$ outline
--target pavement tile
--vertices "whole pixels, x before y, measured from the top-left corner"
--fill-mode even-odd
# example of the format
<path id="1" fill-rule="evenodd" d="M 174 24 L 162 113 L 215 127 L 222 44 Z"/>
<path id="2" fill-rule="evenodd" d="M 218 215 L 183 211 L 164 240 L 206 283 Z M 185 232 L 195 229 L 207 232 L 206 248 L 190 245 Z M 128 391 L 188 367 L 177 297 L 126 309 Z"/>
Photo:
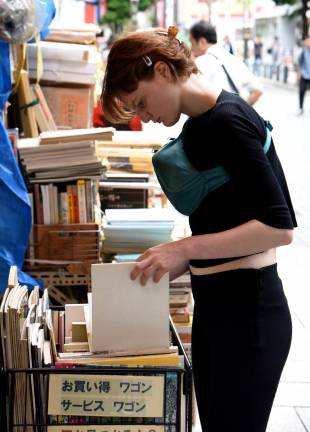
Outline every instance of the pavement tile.
<path id="1" fill-rule="evenodd" d="M 306 383 L 294 383 L 280 382 L 276 396 L 274 402 L 274 406 L 289 407 L 294 407 L 294 406 L 310 408 L 310 384 Z"/>
<path id="2" fill-rule="evenodd" d="M 287 362 L 282 373 L 281 380 L 281 382 L 291 382 L 308 383 L 310 387 L 310 361 L 305 360 L 297 361 L 292 360 Z"/>
<path id="3" fill-rule="evenodd" d="M 293 332 L 292 342 L 290 352 L 288 359 L 288 363 L 290 361 L 310 361 L 310 347 L 309 332 L 297 333 Z"/>
<path id="4" fill-rule="evenodd" d="M 307 431 L 308 432 L 310 432 L 310 408 L 296 408 L 296 410 Z"/>
<path id="5" fill-rule="evenodd" d="M 294 408 L 290 407 L 273 407 L 268 424 L 267 432 L 306 432 Z"/>

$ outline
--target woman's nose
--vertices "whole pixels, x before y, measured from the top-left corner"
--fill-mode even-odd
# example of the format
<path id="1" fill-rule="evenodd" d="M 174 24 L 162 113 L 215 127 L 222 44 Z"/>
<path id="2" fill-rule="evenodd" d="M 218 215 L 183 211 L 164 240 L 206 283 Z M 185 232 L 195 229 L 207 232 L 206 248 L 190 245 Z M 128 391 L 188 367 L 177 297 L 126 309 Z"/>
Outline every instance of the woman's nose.
<path id="1" fill-rule="evenodd" d="M 142 113 L 141 112 L 140 116 L 143 122 L 146 123 L 150 121 L 152 117 L 150 113 L 146 112 Z"/>

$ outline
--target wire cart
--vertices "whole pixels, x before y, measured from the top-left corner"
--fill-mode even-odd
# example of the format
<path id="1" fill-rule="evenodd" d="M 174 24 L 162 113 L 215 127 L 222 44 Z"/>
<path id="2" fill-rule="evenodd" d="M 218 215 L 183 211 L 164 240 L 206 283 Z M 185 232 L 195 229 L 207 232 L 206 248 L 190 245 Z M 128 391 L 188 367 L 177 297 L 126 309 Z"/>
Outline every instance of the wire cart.
<path id="1" fill-rule="evenodd" d="M 179 349 L 179 354 L 184 355 L 184 367 L 166 366 L 144 366 L 140 367 L 122 366 L 88 365 L 71 368 L 55 368 L 9 369 L 0 373 L 1 431 L 6 432 L 191 432 L 192 426 L 192 368 L 173 323 L 170 318 L 170 325 L 172 341 Z M 15 396 L 18 392 L 18 383 L 21 378 L 34 387 L 34 400 L 28 395 Z M 14 413 L 20 409 L 24 403 L 22 413 L 26 412 L 30 408 L 32 421 L 28 421 L 30 415 L 18 424 L 14 421 Z M 114 392 L 114 398 L 109 394 L 109 403 L 106 394 L 113 391 L 115 383 L 124 390 L 122 395 Z M 55 412 L 51 407 L 55 399 L 58 403 L 57 407 L 62 407 L 62 410 Z M 105 411 L 108 403 L 114 404 L 115 412 Z M 130 390 L 130 398 L 124 398 L 124 392 Z M 58 383 L 59 392 L 54 392 L 55 382 Z M 154 389 L 158 383 L 160 391 Z M 71 389 L 67 394 L 63 391 L 67 389 Z M 93 398 L 87 397 L 96 394 Z M 145 413 L 143 417 L 139 412 Z M 159 399 L 159 405 L 155 406 Z M 77 401 L 81 402 L 78 406 Z"/>

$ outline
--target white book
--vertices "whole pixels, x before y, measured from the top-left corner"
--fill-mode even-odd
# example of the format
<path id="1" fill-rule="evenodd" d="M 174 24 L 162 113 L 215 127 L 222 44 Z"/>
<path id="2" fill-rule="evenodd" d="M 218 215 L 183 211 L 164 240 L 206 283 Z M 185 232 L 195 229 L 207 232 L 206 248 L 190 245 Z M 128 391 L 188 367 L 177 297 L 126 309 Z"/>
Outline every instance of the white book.
<path id="1" fill-rule="evenodd" d="M 42 198 L 43 206 L 43 220 L 44 224 L 51 224 L 50 213 L 50 203 L 49 196 L 48 185 L 40 185 L 41 189 Z"/>
<path id="2" fill-rule="evenodd" d="M 48 59 L 44 61 L 44 72 L 49 71 L 62 73 L 63 72 L 69 73 L 73 71 L 77 74 L 90 75 L 94 75 L 96 72 L 96 68 L 95 57 L 89 62 L 77 62 L 62 60 L 56 60 Z M 36 70 L 37 66 L 36 62 L 38 60 L 33 57 L 29 59 L 28 66 L 30 70 Z"/>
<path id="3" fill-rule="evenodd" d="M 60 220 L 62 224 L 67 224 L 69 223 L 68 216 L 68 197 L 66 192 L 60 192 L 59 196 L 60 206 L 59 204 L 60 214 Z"/>
<path id="4" fill-rule="evenodd" d="M 92 85 L 95 84 L 96 80 L 95 74 L 86 74 L 70 72 L 53 70 L 44 70 L 42 78 L 47 81 L 67 83 L 84 84 Z M 36 69 L 29 69 L 29 77 L 35 80 L 37 72 Z"/>
<path id="5" fill-rule="evenodd" d="M 130 273 L 135 263 L 106 263 L 104 264 L 93 264 L 91 268 L 92 292 L 92 306 L 91 310 L 92 332 L 92 345 L 91 350 L 95 352 L 100 351 L 115 352 L 147 350 L 151 348 L 169 348 L 169 274 L 164 275 L 158 283 L 150 279 L 144 287 L 138 280 L 131 280 Z"/>
<path id="6" fill-rule="evenodd" d="M 46 60 L 51 59 L 49 60 L 55 61 L 59 60 L 68 61 L 82 62 L 86 63 L 92 61 L 96 58 L 96 54 L 97 50 L 95 46 L 78 44 L 64 43 L 53 42 L 45 41 L 40 41 L 40 48 L 42 52 L 43 59 Z M 27 45 L 28 57 L 30 59 L 34 58 L 35 60 L 37 57 L 38 47 L 36 43 L 31 43 Z"/>
<path id="7" fill-rule="evenodd" d="M 146 223 L 155 223 L 160 224 L 169 222 L 174 223 L 176 219 L 176 213 L 173 209 L 167 208 L 140 208 L 136 209 L 107 209 L 105 212 L 107 221 L 110 223 L 125 224 L 129 224 L 136 223 L 140 225 Z"/>
<path id="8" fill-rule="evenodd" d="M 78 200 L 79 218 L 79 222 L 82 223 L 87 223 L 87 218 L 86 201 L 86 197 L 85 180 L 78 180 L 77 183 Z"/>
<path id="9" fill-rule="evenodd" d="M 72 335 L 71 330 L 72 332 L 72 322 L 81 321 L 85 321 L 84 310 L 84 304 L 66 304 L 65 307 L 65 337 L 71 337 Z"/>

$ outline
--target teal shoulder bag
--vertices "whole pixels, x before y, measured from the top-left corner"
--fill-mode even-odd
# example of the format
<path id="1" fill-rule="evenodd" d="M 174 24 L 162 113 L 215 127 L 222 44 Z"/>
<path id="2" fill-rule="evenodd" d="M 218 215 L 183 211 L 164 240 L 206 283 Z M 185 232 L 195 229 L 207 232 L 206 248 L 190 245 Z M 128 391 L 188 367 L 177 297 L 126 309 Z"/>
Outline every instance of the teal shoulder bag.
<path id="1" fill-rule="evenodd" d="M 174 207 L 181 213 L 189 216 L 197 209 L 202 201 L 207 195 L 221 186 L 230 180 L 230 176 L 222 166 L 215 167 L 204 171 L 199 171 L 191 164 L 186 155 L 183 148 L 183 131 L 178 138 L 172 140 L 156 152 L 153 156 L 152 160 L 157 178 L 164 192 Z M 269 121 L 265 121 L 267 135 L 264 147 L 264 152 L 267 153 L 271 143 L 271 134 L 272 126 Z"/>

